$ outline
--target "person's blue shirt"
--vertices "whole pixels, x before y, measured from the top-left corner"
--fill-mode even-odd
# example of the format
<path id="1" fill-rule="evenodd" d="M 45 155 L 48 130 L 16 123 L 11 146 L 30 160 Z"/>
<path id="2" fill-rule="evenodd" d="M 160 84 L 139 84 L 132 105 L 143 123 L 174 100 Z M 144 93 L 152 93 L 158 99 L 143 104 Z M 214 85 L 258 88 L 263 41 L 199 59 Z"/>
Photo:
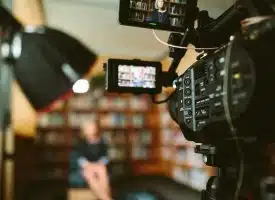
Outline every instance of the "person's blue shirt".
<path id="1" fill-rule="evenodd" d="M 74 148 L 70 155 L 70 165 L 69 182 L 71 187 L 87 187 L 86 181 L 84 179 L 82 175 L 81 164 L 86 161 L 91 162 L 102 162 L 107 165 L 108 163 L 107 150 L 107 146 L 103 139 L 101 139 L 98 143 L 94 143 L 90 144 L 85 140 L 80 140 L 76 146 Z"/>
<path id="2" fill-rule="evenodd" d="M 158 23 L 164 25 L 170 25 L 170 23 L 168 11 L 163 12 L 159 12 L 159 10 L 155 9 L 157 10 L 152 11 L 151 15 L 145 20 L 148 22 L 153 22 Z"/>

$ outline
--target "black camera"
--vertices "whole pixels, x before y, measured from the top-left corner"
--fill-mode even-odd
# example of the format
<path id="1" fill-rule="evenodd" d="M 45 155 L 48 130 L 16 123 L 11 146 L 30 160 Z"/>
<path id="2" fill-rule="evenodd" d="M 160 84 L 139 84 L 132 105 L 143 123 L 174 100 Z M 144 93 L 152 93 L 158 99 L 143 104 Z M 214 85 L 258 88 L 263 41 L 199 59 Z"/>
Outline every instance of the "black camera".
<path id="1" fill-rule="evenodd" d="M 275 142 L 275 135 L 273 134 L 275 117 L 275 110 L 273 105 L 275 101 L 274 89 L 275 81 L 274 77 L 275 71 L 274 49 L 275 45 L 275 21 L 274 2 L 265 0 L 240 0 L 216 19 L 210 18 L 207 11 L 195 10 L 197 1 L 191 5 L 190 1 L 186 1 L 186 8 L 195 11 L 192 15 L 186 15 L 184 26 L 185 35 L 177 39 L 179 50 L 170 54 L 174 59 L 169 70 L 166 74 L 169 81 L 165 82 L 165 77 L 163 72 L 159 74 L 162 85 L 167 86 L 172 86 L 176 89 L 167 100 L 169 111 L 173 120 L 177 122 L 186 138 L 199 144 L 195 147 L 195 152 L 204 155 L 204 161 L 206 165 L 218 167 L 218 175 L 210 178 L 207 184 L 206 189 L 202 191 L 202 200 L 262 199 L 273 192 L 266 190 L 265 181 L 268 176 L 268 166 L 270 162 L 266 152 L 266 146 Z M 173 75 L 181 59 L 187 51 L 186 47 L 190 42 L 196 47 L 196 51 L 201 53 L 195 63 L 179 76 Z M 123 5 L 128 8 L 129 13 L 134 12 L 132 7 L 127 5 L 125 0 Z M 177 1 L 164 1 L 170 6 Z M 151 16 L 151 12 L 147 12 L 141 16 Z M 194 27 L 196 18 L 198 27 Z M 275 186 L 275 181 L 268 185 Z M 164 9 L 159 11 L 167 10 L 164 2 Z M 130 25 L 141 26 L 134 23 Z M 131 90 L 128 88 L 128 92 L 135 92 Z M 130 20 L 125 16 L 125 21 Z M 129 2 L 139 2 L 134 0 Z M 117 72 L 113 71 L 117 77 Z M 175 44 L 171 45 L 174 49 Z"/>
<path id="2" fill-rule="evenodd" d="M 226 121 L 226 117 L 224 105 L 226 100 L 230 107 L 230 114 L 233 120 L 237 120 L 248 108 L 255 89 L 255 83 L 256 77 L 254 63 L 248 54 L 245 49 L 234 43 L 232 49 L 225 47 L 220 49 L 212 55 L 208 55 L 197 62 L 192 66 L 183 74 L 177 78 L 175 82 L 176 86 L 176 91 L 169 103 L 169 109 L 172 117 L 180 126 L 184 133 L 185 137 L 189 140 L 202 143 L 214 144 L 226 138 L 232 137 Z M 224 82 L 229 82 L 228 87 Z M 229 59 L 226 55 L 231 54 Z M 225 69 L 228 64 L 229 70 Z"/>
<path id="3" fill-rule="evenodd" d="M 273 129 L 274 110 L 271 105 L 275 99 L 272 93 L 272 87 L 275 83 L 272 77 L 275 72 L 272 51 L 275 39 L 275 18 L 270 18 L 252 27 L 242 34 L 237 34 L 228 45 L 202 58 L 193 65 L 183 74 L 175 80 L 176 90 L 172 98 L 169 103 L 169 109 L 172 117 L 180 126 L 186 138 L 196 142 L 215 145 L 233 137 L 230 129 L 230 125 L 236 129 L 238 137 L 243 138 L 254 138 L 259 141 L 265 143 L 274 143 L 275 137 L 268 131 Z M 229 120 L 231 124 L 228 124 Z"/>

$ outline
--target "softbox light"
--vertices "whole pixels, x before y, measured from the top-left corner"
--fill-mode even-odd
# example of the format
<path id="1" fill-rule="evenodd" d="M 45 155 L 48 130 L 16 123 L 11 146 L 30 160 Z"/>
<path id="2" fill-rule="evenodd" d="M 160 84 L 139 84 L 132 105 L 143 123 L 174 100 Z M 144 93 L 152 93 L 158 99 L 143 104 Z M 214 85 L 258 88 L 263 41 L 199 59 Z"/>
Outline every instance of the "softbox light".
<path id="1" fill-rule="evenodd" d="M 19 21 L 14 18 L 11 13 L 2 6 L 0 6 L 0 22 L 1 32 L 2 34 L 2 30 L 7 30 L 7 29 L 11 30 L 12 29 L 14 31 L 19 31 L 22 27 L 22 26 Z"/>
<path id="2" fill-rule="evenodd" d="M 61 31 L 42 26 L 32 27 L 29 26 L 14 35 L 11 42 L 10 50 L 13 58 L 14 58 L 13 69 L 14 74 L 20 86 L 33 107 L 38 111 L 44 111 L 51 107 L 52 103 L 59 99 L 66 97 L 68 93 L 71 93 L 73 84 L 87 74 L 90 68 L 96 60 L 96 55 L 88 49 L 76 39 Z"/>

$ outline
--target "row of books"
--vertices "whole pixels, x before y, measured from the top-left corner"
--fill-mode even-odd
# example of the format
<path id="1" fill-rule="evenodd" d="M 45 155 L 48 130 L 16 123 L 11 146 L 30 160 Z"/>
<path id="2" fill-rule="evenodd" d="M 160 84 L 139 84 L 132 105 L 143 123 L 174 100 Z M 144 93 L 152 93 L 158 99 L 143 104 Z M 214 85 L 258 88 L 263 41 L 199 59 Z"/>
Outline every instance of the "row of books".
<path id="1" fill-rule="evenodd" d="M 26 179 L 34 181 L 38 181 L 53 180 L 68 180 L 68 170 L 64 169 L 64 167 L 60 167 L 56 166 L 52 167 L 47 166 L 45 167 L 44 167 L 33 169 L 31 173 L 23 174 L 22 176 L 23 180 L 27 180 Z"/>
<path id="2" fill-rule="evenodd" d="M 127 160 L 127 149 L 131 148 L 131 155 L 132 159 L 149 159 L 151 150 L 148 145 L 152 144 L 150 143 L 151 137 L 143 136 L 148 134 L 145 132 L 141 133 L 139 137 L 135 136 L 136 140 L 132 139 L 133 142 L 131 146 L 127 146 L 127 141 L 126 134 L 128 133 L 117 132 L 114 134 L 110 132 L 108 133 L 104 133 L 104 137 L 106 142 L 108 146 L 108 155 L 111 160 Z M 43 137 L 37 137 L 37 142 L 40 145 L 44 145 L 49 148 L 51 146 L 64 146 L 69 145 L 69 143 L 64 136 L 64 135 L 57 132 L 50 132 L 46 134 L 44 132 Z M 41 162 L 56 162 L 60 163 L 63 162 L 67 162 L 68 158 L 68 151 L 61 151 L 49 149 L 47 150 L 44 149 L 40 154 Z M 74 137 L 76 138 L 72 142 L 74 146 L 77 142 L 79 137 Z"/>
<path id="3" fill-rule="evenodd" d="M 88 109 L 95 108 L 97 105 L 97 99 L 94 98 L 92 94 L 93 93 L 87 93 L 85 94 L 84 94 L 72 97 L 73 98 L 70 98 L 68 102 L 69 108 L 84 109 Z"/>
<path id="4" fill-rule="evenodd" d="M 146 119 L 146 115 L 142 114 L 133 114 L 129 116 L 129 115 L 122 113 L 110 112 L 112 113 L 97 115 L 94 113 L 70 113 L 68 117 L 69 122 L 69 126 L 74 127 L 79 127 L 85 122 L 88 120 L 96 120 L 99 116 L 100 118 L 100 126 L 105 127 L 111 127 L 118 128 L 116 127 L 125 128 L 131 126 L 135 128 L 141 128 L 146 125 L 145 124 Z M 64 126 L 65 124 L 65 119 L 63 115 L 62 114 L 54 113 L 49 113 L 51 114 L 46 114 L 42 116 L 38 122 L 38 126 L 42 127 L 53 126 Z"/>
<path id="5" fill-rule="evenodd" d="M 117 131 L 111 132 L 113 131 L 107 131 L 103 132 L 103 135 L 105 139 L 106 139 L 108 144 L 116 144 L 118 145 L 127 143 L 127 138 L 126 134 L 127 134 L 130 140 L 131 145 L 142 145 L 147 146 L 152 144 L 152 132 L 147 130 L 143 130 L 145 131 L 133 132 L 121 131 Z"/>
<path id="6" fill-rule="evenodd" d="M 54 179 L 59 179 L 66 180 L 68 177 L 68 171 L 63 168 L 59 167 L 55 167 L 51 168 L 48 167 L 40 170 L 39 179 L 45 180 Z"/>
<path id="7" fill-rule="evenodd" d="M 147 160 L 152 158 L 152 150 L 149 148 L 142 146 L 133 146 L 131 149 L 131 155 L 130 155 L 132 160 Z M 120 161 L 127 160 L 128 156 L 127 157 L 127 152 L 126 148 L 120 147 L 111 147 L 109 148 L 108 149 L 108 156 L 111 161 Z"/>
<path id="8" fill-rule="evenodd" d="M 114 161 L 125 160 L 127 159 L 127 152 L 126 148 L 118 147 L 110 147 L 112 148 L 108 148 L 108 155 L 109 159 Z"/>
<path id="9" fill-rule="evenodd" d="M 67 163 L 69 159 L 69 153 L 66 151 L 61 151 L 55 150 L 57 151 L 49 150 L 44 150 L 44 151 L 40 153 L 39 160 L 37 160 L 37 164 L 41 164 L 43 165 L 47 163 L 58 164 Z M 113 147 L 108 147 L 108 156 L 111 161 L 120 161 L 127 160 L 128 158 L 128 151 L 126 147 L 127 146 L 111 146 Z M 132 146 L 130 155 L 132 160 L 133 159 L 138 159 L 136 160 L 143 159 L 147 159 L 151 158 L 151 151 L 149 148 L 142 146 Z"/>
<path id="10" fill-rule="evenodd" d="M 127 139 L 126 134 L 129 134 L 122 131 L 113 131 L 115 132 L 109 131 L 104 131 L 103 134 L 103 136 L 106 142 L 109 146 L 118 145 L 126 145 L 127 143 Z"/>
<path id="11" fill-rule="evenodd" d="M 203 189 L 205 189 L 206 184 L 209 178 L 209 176 L 207 172 L 205 170 L 197 168 L 187 169 L 186 169 L 179 167 L 174 167 L 172 171 L 172 175 L 174 179 L 175 180 L 183 184 L 187 185 L 192 188 L 197 190 L 200 191 Z"/>
<path id="12" fill-rule="evenodd" d="M 148 160 L 152 158 L 152 150 L 149 148 L 142 146 L 136 146 L 132 148 L 132 159 L 141 160 Z"/>
<path id="13" fill-rule="evenodd" d="M 128 123 L 128 119 L 126 115 L 125 114 L 117 113 L 114 113 L 110 114 L 106 114 L 102 116 L 101 115 L 100 122 L 100 126 L 105 127 L 117 127 L 126 128 Z"/>
<path id="14" fill-rule="evenodd" d="M 126 99 L 125 98 L 115 97 L 104 97 L 102 98 L 101 98 L 98 104 L 99 109 L 105 110 L 110 109 L 119 110 L 123 110 L 127 109 L 128 103 Z"/>
<path id="15" fill-rule="evenodd" d="M 36 135 L 36 143 L 39 144 L 44 145 L 42 144 L 49 145 L 64 145 L 68 143 L 68 141 L 64 134 L 61 133 L 57 131 L 50 131 L 45 133 L 43 132 L 38 131 Z"/>
<path id="16" fill-rule="evenodd" d="M 43 163 L 46 162 L 56 162 L 63 163 L 61 162 L 65 163 L 68 162 L 69 156 L 68 152 L 64 151 L 43 151 L 45 152 L 41 153 L 40 158 Z"/>
<path id="17" fill-rule="evenodd" d="M 40 116 L 38 120 L 38 126 L 45 127 L 50 125 L 53 126 L 64 126 L 65 124 L 65 119 L 63 115 L 58 113 L 52 112 L 54 113 L 47 113 Z"/>
<path id="18" fill-rule="evenodd" d="M 111 97 L 105 96 L 104 96 L 99 99 L 94 99 L 89 95 L 84 95 L 82 96 L 77 96 L 72 98 L 69 102 L 69 106 L 71 110 L 78 109 L 90 109 L 94 108 L 101 110 L 110 110 L 108 109 L 115 110 L 124 110 L 128 109 L 133 110 L 140 110 L 145 111 L 149 108 L 148 99 L 149 98 L 143 97 L 132 97 L 128 98 L 109 96 Z"/>
<path id="19" fill-rule="evenodd" d="M 163 146 L 161 153 L 162 151 L 162 158 L 167 161 L 169 161 L 173 163 L 178 165 L 182 165 L 186 164 L 197 167 L 201 167 L 205 166 L 205 165 L 203 161 L 203 156 L 194 152 L 194 148 L 190 147 L 177 149 L 178 148 L 164 147 Z"/>
<path id="20" fill-rule="evenodd" d="M 176 130 L 172 128 L 163 128 L 160 133 L 161 135 L 161 142 L 163 146 L 167 146 L 171 145 L 176 146 L 195 146 L 195 143 L 191 141 L 189 141 L 184 137 L 184 133 L 179 129 Z"/>
<path id="21" fill-rule="evenodd" d="M 102 133 L 104 138 L 106 142 L 109 146 L 122 145 L 126 145 L 127 143 L 127 137 L 129 137 L 131 145 L 141 145 L 146 146 L 151 145 L 152 141 L 152 132 L 147 130 L 136 132 L 130 132 L 126 131 L 103 131 Z M 70 141 L 72 140 L 68 141 L 68 137 L 66 137 L 66 134 L 63 134 L 58 131 L 38 132 L 36 135 L 36 141 L 38 144 L 53 145 L 64 145 L 62 146 L 69 145 Z M 80 136 L 79 132 L 76 131 L 72 133 L 73 144 L 76 143 Z"/>
<path id="22" fill-rule="evenodd" d="M 116 127 L 125 128 L 131 126 L 135 128 L 141 128 L 145 126 L 146 116 L 142 114 L 135 114 L 131 116 L 126 115 L 121 113 L 108 113 L 110 114 L 105 114 L 100 116 L 100 126 L 103 127 L 108 127 L 113 128 L 111 127 L 118 128 Z"/>
<path id="23" fill-rule="evenodd" d="M 131 144 L 135 146 L 140 145 L 146 146 L 147 144 L 147 146 L 152 144 L 152 133 L 149 131 L 141 131 L 139 132 L 133 132 L 130 134 L 130 138 Z"/>
<path id="24" fill-rule="evenodd" d="M 96 113 L 78 113 L 70 112 L 68 116 L 68 120 L 69 126 L 74 127 L 78 127 L 82 126 L 83 123 L 88 121 L 90 120 L 92 121 L 97 120 L 98 116 Z"/>

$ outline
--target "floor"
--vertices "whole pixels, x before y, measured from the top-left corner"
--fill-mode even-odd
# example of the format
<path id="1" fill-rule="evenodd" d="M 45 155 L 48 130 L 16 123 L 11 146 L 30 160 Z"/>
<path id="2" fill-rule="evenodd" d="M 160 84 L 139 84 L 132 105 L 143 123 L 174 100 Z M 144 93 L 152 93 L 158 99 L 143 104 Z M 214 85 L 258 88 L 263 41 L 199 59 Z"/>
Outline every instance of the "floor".
<path id="1" fill-rule="evenodd" d="M 96 196 L 95 196 L 91 190 L 87 189 L 69 189 L 68 192 L 68 196 L 67 200 L 97 200 Z"/>

